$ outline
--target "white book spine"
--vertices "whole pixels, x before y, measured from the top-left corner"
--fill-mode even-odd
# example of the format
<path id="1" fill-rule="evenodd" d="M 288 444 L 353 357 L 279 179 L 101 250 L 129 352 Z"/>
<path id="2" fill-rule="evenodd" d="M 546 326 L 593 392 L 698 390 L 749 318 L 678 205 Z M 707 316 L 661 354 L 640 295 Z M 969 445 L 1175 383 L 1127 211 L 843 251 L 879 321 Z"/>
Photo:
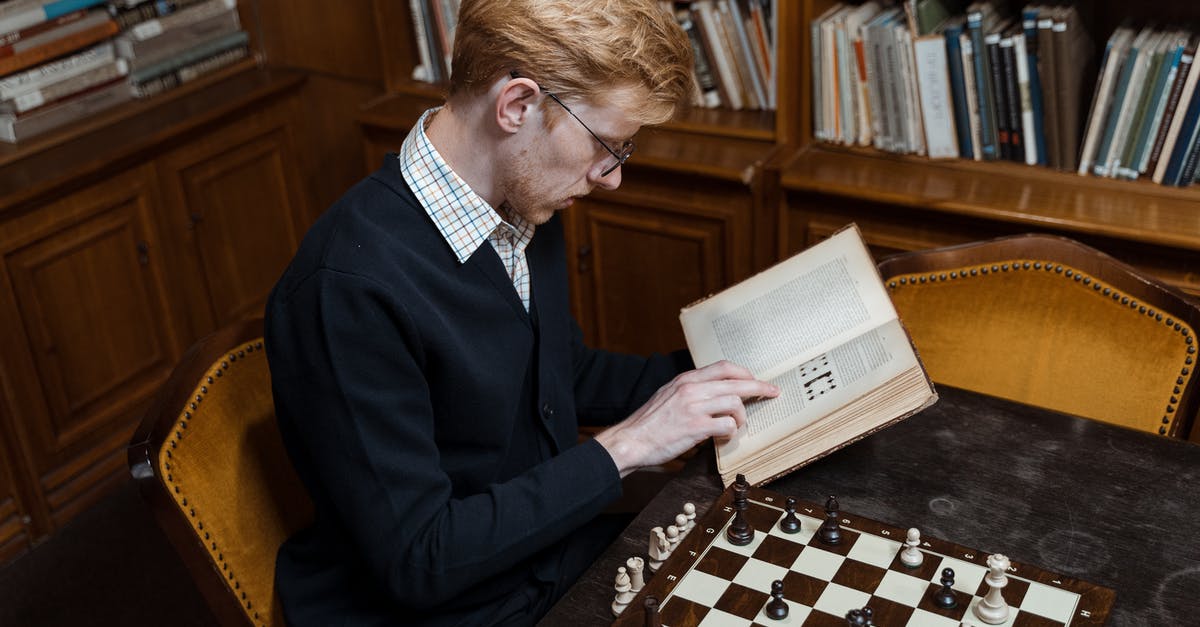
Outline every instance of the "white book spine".
<path id="1" fill-rule="evenodd" d="M 965 33 L 960 36 L 960 44 L 963 60 L 964 84 L 968 109 L 969 126 L 972 137 L 973 153 L 970 157 L 976 161 L 982 160 L 981 144 L 982 140 L 982 125 L 977 86 L 975 79 L 973 56 L 973 46 L 969 34 Z"/>
<path id="2" fill-rule="evenodd" d="M 210 0 L 200 4 L 194 5 L 159 18 L 148 20 L 135 25 L 128 30 L 128 36 L 135 41 L 141 41 L 155 37 L 171 29 L 211 17 L 236 8 L 237 4 L 236 0 Z"/>
<path id="3" fill-rule="evenodd" d="M 425 24 L 427 17 L 424 11 L 422 0 L 409 0 L 410 11 L 412 20 L 414 41 L 420 61 L 413 69 L 412 78 L 417 81 L 430 82 L 434 79 L 428 40 L 426 36 Z"/>
<path id="4" fill-rule="evenodd" d="M 927 153 L 930 158 L 953 158 L 959 156 L 951 101 L 945 42 L 941 35 L 932 35 L 919 38 L 913 42 L 921 110 L 924 126 Z"/>
<path id="5" fill-rule="evenodd" d="M 38 24 L 47 18 L 41 2 L 17 2 L 13 3 L 9 6 L 0 6 L 0 10 L 9 9 L 8 13 L 0 13 L 0 34 L 19 30 Z"/>
<path id="6" fill-rule="evenodd" d="M 115 59 L 115 52 L 112 42 L 106 42 L 81 52 L 25 71 L 0 78 L 0 100 L 11 99 L 23 93 L 37 89 L 45 85 L 89 71 Z"/>
<path id="7" fill-rule="evenodd" d="M 723 42 L 723 30 L 718 22 L 718 17 L 710 0 L 703 0 L 694 4 L 701 18 L 701 27 L 704 31 L 705 39 L 710 45 L 714 63 L 717 68 L 718 79 L 721 83 L 728 98 L 730 108 L 737 110 L 745 108 L 741 93 L 740 80 L 731 65 L 734 58 Z"/>
<path id="8" fill-rule="evenodd" d="M 1026 165 L 1037 165 L 1037 155 L 1034 118 L 1030 88 L 1030 80 L 1028 68 L 1028 56 L 1024 34 L 1017 34 L 1012 37 L 1015 58 L 1018 93 L 1020 101 L 1021 121 L 1023 132 L 1024 158 Z"/>

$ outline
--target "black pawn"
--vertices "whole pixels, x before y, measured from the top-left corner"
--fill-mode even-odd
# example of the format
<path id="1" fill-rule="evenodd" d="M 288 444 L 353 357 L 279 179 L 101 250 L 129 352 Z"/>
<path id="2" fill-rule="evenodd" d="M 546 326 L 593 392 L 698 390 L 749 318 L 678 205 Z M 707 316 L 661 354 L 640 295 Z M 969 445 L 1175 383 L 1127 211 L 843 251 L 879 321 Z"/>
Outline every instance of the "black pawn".
<path id="1" fill-rule="evenodd" d="M 801 523 L 795 512 L 796 499 L 789 496 L 786 500 L 786 515 L 780 521 L 779 526 L 782 532 L 791 534 L 799 532 L 801 528 Z"/>
<path id="2" fill-rule="evenodd" d="M 819 530 L 818 535 L 819 540 L 825 544 L 834 545 L 840 544 L 842 538 L 838 521 L 838 515 L 839 505 L 836 497 L 831 495 L 827 500 L 825 506 L 826 517 Z"/>
<path id="3" fill-rule="evenodd" d="M 869 607 L 863 607 L 861 611 L 864 621 L 864 625 L 867 627 L 873 627 L 876 625 L 873 621 L 873 610 Z"/>
<path id="4" fill-rule="evenodd" d="M 658 608 L 658 601 L 656 597 L 652 595 L 648 595 L 644 600 L 644 606 L 645 610 L 644 619 L 644 623 L 645 627 L 662 627 L 662 624 Z"/>
<path id="5" fill-rule="evenodd" d="M 845 618 L 849 627 L 861 627 L 867 625 L 866 620 L 860 609 L 851 609 L 846 613 Z"/>
<path id="6" fill-rule="evenodd" d="M 941 582 L 942 587 L 936 591 L 933 597 L 933 602 L 936 607 L 944 609 L 951 609 L 957 607 L 957 598 L 952 588 L 955 580 L 955 573 L 953 569 L 949 568 L 945 568 L 942 572 Z"/>
<path id="7" fill-rule="evenodd" d="M 788 616 L 789 608 L 786 602 L 783 598 L 783 583 L 780 579 L 772 582 L 771 600 L 767 602 L 764 611 L 767 617 L 777 620 L 782 620 Z"/>
<path id="8" fill-rule="evenodd" d="M 744 546 L 750 544 L 754 537 L 754 531 L 751 527 L 745 515 L 748 505 L 747 493 L 748 485 L 743 475 L 739 475 L 732 486 L 733 492 L 733 506 L 735 510 L 735 515 L 726 532 L 727 540 L 735 546 Z"/>

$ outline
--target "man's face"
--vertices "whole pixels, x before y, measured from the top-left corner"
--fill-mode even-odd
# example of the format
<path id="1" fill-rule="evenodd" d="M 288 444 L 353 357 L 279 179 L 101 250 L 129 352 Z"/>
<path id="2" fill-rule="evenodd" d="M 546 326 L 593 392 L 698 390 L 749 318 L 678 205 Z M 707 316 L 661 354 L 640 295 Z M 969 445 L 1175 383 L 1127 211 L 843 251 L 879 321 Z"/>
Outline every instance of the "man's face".
<path id="1" fill-rule="evenodd" d="M 569 207 L 576 198 L 585 196 L 598 186 L 607 189 L 615 189 L 621 182 L 621 167 L 617 168 L 604 177 L 600 174 L 616 160 L 584 127 L 581 123 L 552 101 L 547 101 L 545 110 L 536 117 L 538 133 L 517 155 L 507 172 L 503 188 L 506 203 L 511 210 L 535 225 L 544 224 L 558 211 Z M 617 105 L 591 106 L 584 103 L 567 103 L 573 113 L 612 148 L 616 149 L 635 134 L 640 127 Z M 547 112 L 558 116 L 553 125 L 547 124 Z"/>

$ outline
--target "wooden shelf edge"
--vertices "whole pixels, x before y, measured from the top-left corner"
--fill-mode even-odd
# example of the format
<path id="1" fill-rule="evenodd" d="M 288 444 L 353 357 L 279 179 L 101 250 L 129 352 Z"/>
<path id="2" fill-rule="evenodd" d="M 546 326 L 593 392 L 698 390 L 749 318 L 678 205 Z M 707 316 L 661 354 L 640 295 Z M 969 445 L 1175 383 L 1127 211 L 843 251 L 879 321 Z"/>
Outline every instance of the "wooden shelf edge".
<path id="1" fill-rule="evenodd" d="M 251 60 L 200 79 L 195 83 L 148 100 L 132 102 L 97 115 L 93 118 L 23 145 L 0 158 L 0 188 L 7 191 L 0 196 L 0 213 L 24 204 L 48 192 L 63 193 L 92 181 L 97 173 L 118 168 L 131 159 L 140 159 L 188 134 L 246 107 L 298 89 L 306 80 L 303 73 L 266 69 Z"/>
<path id="2" fill-rule="evenodd" d="M 1193 190 L 1167 187 L 1143 181 L 1119 181 L 1082 176 L 1016 164 L 937 161 L 912 157 L 890 155 L 862 149 L 815 145 L 800 150 L 782 165 L 781 184 L 784 192 L 809 192 L 999 221 L 1129 240 L 1200 251 L 1200 194 Z"/>

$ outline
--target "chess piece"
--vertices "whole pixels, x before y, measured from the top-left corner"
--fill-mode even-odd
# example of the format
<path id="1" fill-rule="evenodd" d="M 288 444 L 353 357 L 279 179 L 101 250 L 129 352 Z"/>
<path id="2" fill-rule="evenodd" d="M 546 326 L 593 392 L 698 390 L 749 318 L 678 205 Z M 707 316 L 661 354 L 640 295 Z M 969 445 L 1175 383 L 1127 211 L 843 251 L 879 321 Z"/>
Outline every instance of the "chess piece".
<path id="1" fill-rule="evenodd" d="M 846 613 L 845 618 L 849 627 L 861 627 L 866 625 L 865 618 L 859 609 L 851 609 Z"/>
<path id="2" fill-rule="evenodd" d="M 650 530 L 648 554 L 649 560 L 647 564 L 650 572 L 656 572 L 661 565 L 670 555 L 670 545 L 662 527 L 655 527 Z"/>
<path id="3" fill-rule="evenodd" d="M 683 512 L 687 519 L 686 531 L 690 531 L 695 525 L 695 520 L 697 514 L 695 504 L 688 502 L 683 505 Z"/>
<path id="4" fill-rule="evenodd" d="M 1010 565 L 1010 560 L 1002 554 L 993 554 L 987 558 L 988 573 L 984 579 L 990 588 L 982 600 L 974 606 L 974 614 L 982 621 L 988 624 L 1003 624 L 1009 616 L 1009 607 L 1002 595 L 1002 589 L 1007 585 L 1008 579 L 1006 573 Z"/>
<path id="5" fill-rule="evenodd" d="M 659 615 L 658 604 L 658 599 L 652 595 L 647 595 L 644 601 L 645 614 L 644 627 L 662 627 L 661 619 Z"/>
<path id="6" fill-rule="evenodd" d="M 788 616 L 789 608 L 787 603 L 783 598 L 783 584 L 782 580 L 774 580 L 771 585 L 771 598 L 764 607 L 764 612 L 768 618 L 776 620 L 782 620 Z"/>
<path id="7" fill-rule="evenodd" d="M 682 536 L 678 527 L 674 525 L 669 525 L 665 531 L 665 535 L 668 542 L 668 553 L 667 557 L 674 552 L 679 543 L 682 538 Z"/>
<path id="8" fill-rule="evenodd" d="M 748 500 L 747 496 L 748 484 L 745 479 L 744 475 L 739 474 L 732 487 L 733 491 L 733 506 L 735 510 L 734 517 L 726 531 L 727 541 L 736 546 L 744 546 L 750 544 L 754 537 L 754 530 L 750 525 L 746 517 L 745 513 L 748 508 Z"/>
<path id="9" fill-rule="evenodd" d="M 690 529 L 687 524 L 687 519 L 685 514 L 681 513 L 676 515 L 674 526 L 678 529 L 680 541 L 687 535 L 687 534 Z"/>
<path id="10" fill-rule="evenodd" d="M 942 587 L 935 592 L 933 596 L 933 603 L 936 607 L 944 609 L 951 609 L 957 607 L 957 598 L 952 587 L 954 583 L 955 574 L 953 569 L 949 568 L 945 568 L 942 572 L 941 582 Z"/>
<path id="11" fill-rule="evenodd" d="M 786 514 L 780 521 L 779 526 L 782 532 L 791 534 L 799 532 L 801 528 L 801 523 L 795 512 L 796 499 L 792 497 L 787 497 L 785 508 Z"/>
<path id="12" fill-rule="evenodd" d="M 614 616 L 619 616 L 633 599 L 635 594 L 632 590 L 631 582 L 625 566 L 620 566 L 615 579 L 614 585 L 616 593 L 611 608 L 612 612 Z"/>
<path id="13" fill-rule="evenodd" d="M 644 587 L 644 562 L 642 558 L 638 557 L 630 557 L 626 563 L 627 571 L 630 577 L 631 585 L 631 592 L 636 595 Z"/>
<path id="14" fill-rule="evenodd" d="M 825 544 L 836 545 L 841 543 L 840 525 L 838 522 L 838 515 L 839 505 L 836 497 L 831 495 L 828 498 L 825 505 L 825 519 L 818 531 L 818 539 Z"/>
<path id="15" fill-rule="evenodd" d="M 861 614 L 864 620 L 864 625 L 867 627 L 874 627 L 875 623 L 873 621 L 873 610 L 868 606 L 866 606 L 861 609 Z"/>
<path id="16" fill-rule="evenodd" d="M 906 567 L 911 568 L 917 568 L 923 563 L 923 553 L 919 550 L 920 538 L 920 534 L 918 528 L 910 528 L 907 533 L 905 543 L 905 548 L 901 551 L 900 558 L 901 563 Z"/>

